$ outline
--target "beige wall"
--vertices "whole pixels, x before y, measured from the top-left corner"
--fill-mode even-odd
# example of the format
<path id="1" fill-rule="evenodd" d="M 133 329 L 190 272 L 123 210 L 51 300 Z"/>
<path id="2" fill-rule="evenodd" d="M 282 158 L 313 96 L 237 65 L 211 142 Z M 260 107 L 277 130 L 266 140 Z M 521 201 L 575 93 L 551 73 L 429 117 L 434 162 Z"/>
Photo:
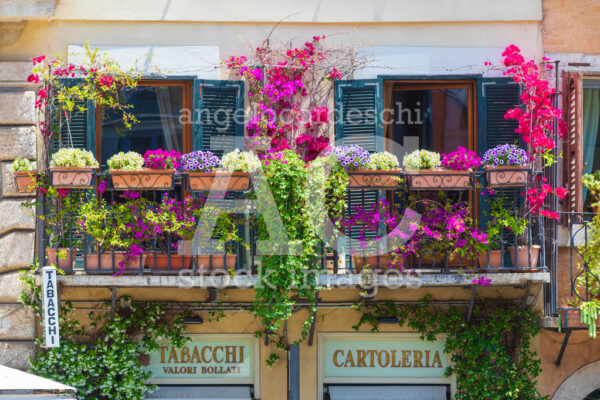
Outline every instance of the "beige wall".
<path id="1" fill-rule="evenodd" d="M 600 53 L 600 3 L 596 0 L 543 0 L 543 38 L 545 51 L 557 53 L 564 52 L 573 53 L 596 54 Z"/>

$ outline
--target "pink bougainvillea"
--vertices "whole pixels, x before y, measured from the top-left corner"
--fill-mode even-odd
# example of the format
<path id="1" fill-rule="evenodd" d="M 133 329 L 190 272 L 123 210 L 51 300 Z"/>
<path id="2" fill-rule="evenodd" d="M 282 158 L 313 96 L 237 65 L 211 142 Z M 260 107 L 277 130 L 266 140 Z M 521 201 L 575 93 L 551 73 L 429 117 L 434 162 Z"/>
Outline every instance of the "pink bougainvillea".
<path id="1" fill-rule="evenodd" d="M 541 64 L 537 64 L 534 60 L 526 60 L 517 46 L 511 43 L 502 53 L 505 70 L 504 74 L 513 78 L 515 82 L 521 85 L 522 89 L 521 100 L 522 106 L 508 110 L 504 118 L 517 120 L 518 126 L 514 132 L 520 135 L 523 141 L 528 144 L 530 160 L 536 169 L 551 165 L 556 162 L 554 153 L 557 144 L 554 138 L 554 126 L 557 121 L 559 137 L 564 137 L 567 130 L 567 124 L 561 119 L 562 111 L 553 106 L 553 97 L 556 93 L 556 89 L 552 88 L 544 76 L 553 66 L 547 63 L 548 59 L 544 57 Z M 555 219 L 559 219 L 557 213 L 544 208 L 545 198 L 552 193 L 563 199 L 567 191 L 562 187 L 554 188 L 544 182 L 541 188 L 530 188 L 525 195 L 529 208 L 532 213 Z"/>

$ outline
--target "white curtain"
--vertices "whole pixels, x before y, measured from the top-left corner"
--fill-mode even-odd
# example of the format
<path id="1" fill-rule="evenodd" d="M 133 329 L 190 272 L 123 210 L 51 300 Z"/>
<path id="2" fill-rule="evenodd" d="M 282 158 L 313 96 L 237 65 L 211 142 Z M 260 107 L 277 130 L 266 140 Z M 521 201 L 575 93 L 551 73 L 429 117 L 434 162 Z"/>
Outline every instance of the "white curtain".
<path id="1" fill-rule="evenodd" d="M 181 152 L 182 150 L 179 142 L 177 139 L 177 128 L 176 124 L 179 110 L 174 110 L 173 103 L 173 98 L 170 89 L 167 85 L 166 87 L 156 87 L 157 93 L 158 107 L 160 115 L 164 138 L 167 149 L 172 149 Z"/>

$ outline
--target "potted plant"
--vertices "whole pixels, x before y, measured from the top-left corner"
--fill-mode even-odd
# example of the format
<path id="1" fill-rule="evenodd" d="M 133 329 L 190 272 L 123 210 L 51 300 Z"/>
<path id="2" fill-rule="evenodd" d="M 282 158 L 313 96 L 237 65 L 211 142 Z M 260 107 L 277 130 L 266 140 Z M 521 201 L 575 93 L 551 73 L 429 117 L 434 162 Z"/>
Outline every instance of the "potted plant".
<path id="1" fill-rule="evenodd" d="M 488 245 L 478 253 L 479 268 L 502 268 L 503 266 L 502 235 L 502 230 L 499 222 L 497 221 L 503 218 L 504 214 L 503 200 L 500 198 L 494 198 L 490 203 L 489 219 L 486 226 L 486 230 Z"/>
<path id="2" fill-rule="evenodd" d="M 241 171 L 231 171 L 219 168 L 221 162 L 218 156 L 209 151 L 195 151 L 182 156 L 182 170 L 186 172 L 188 185 L 188 189 L 192 191 L 208 191 L 212 190 L 225 191 L 229 190 L 234 191 L 243 191 L 248 189 L 250 185 L 250 178 L 249 173 Z"/>
<path id="3" fill-rule="evenodd" d="M 598 170 L 589 174 L 585 174 L 582 179 L 583 184 L 588 188 L 590 197 L 591 199 L 590 203 L 594 213 L 598 214 L 600 207 L 600 170 Z"/>
<path id="4" fill-rule="evenodd" d="M 230 173 L 239 178 L 249 177 L 251 173 L 262 167 L 261 162 L 257 155 L 253 152 L 247 151 L 240 151 L 239 149 L 235 149 L 234 151 L 224 154 L 221 161 L 221 166 Z"/>
<path id="5" fill-rule="evenodd" d="M 458 147 L 457 151 L 446 154 L 441 157 L 438 153 L 425 150 L 418 150 L 405 156 L 403 162 L 406 172 L 408 176 L 410 189 L 417 190 L 425 189 L 426 190 L 437 189 L 460 190 L 467 189 L 471 186 L 471 173 L 472 169 L 477 167 L 481 164 L 481 160 L 474 152 L 462 147 Z"/>
<path id="6" fill-rule="evenodd" d="M 393 189 L 398 185 L 399 181 L 397 175 L 401 173 L 399 167 L 399 163 L 396 156 L 388 152 L 381 152 L 370 155 L 368 151 L 357 145 L 346 145 L 335 147 L 327 152 L 326 155 L 333 155 L 339 164 L 347 171 L 348 177 L 348 188 L 368 188 Z"/>
<path id="7" fill-rule="evenodd" d="M 513 187 L 526 186 L 529 181 L 529 158 L 525 150 L 511 144 L 503 144 L 484 152 L 483 161 L 486 180 L 489 187 Z"/>
<path id="8" fill-rule="evenodd" d="M 16 158 L 11 165 L 11 169 L 15 177 L 16 182 L 18 191 L 24 193 L 30 193 L 34 191 L 36 184 L 37 175 L 38 171 L 37 170 L 35 161 L 31 161 L 23 158 Z"/>
<path id="9" fill-rule="evenodd" d="M 492 215 L 496 224 L 500 228 L 500 232 L 504 229 L 508 230 L 514 237 L 513 245 L 507 247 L 511 258 L 513 268 L 528 269 L 537 269 L 539 254 L 541 246 L 533 244 L 529 245 L 527 235 L 529 224 L 528 219 L 519 215 L 519 210 L 514 210 L 503 206 L 507 202 L 504 200 L 498 201 L 502 206 L 498 206 L 493 210 Z"/>
<path id="10" fill-rule="evenodd" d="M 86 150 L 74 148 L 61 148 L 51 156 L 50 167 L 51 182 L 54 187 L 61 188 L 90 188 L 94 171 L 99 165 L 92 152 Z"/>
<path id="11" fill-rule="evenodd" d="M 84 266 L 87 273 L 105 273 L 112 272 L 116 273 L 128 270 L 140 271 L 144 263 L 144 256 L 138 243 L 140 239 L 135 237 L 135 233 L 131 226 L 132 220 L 136 216 L 131 214 L 132 208 L 126 203 L 117 203 L 107 204 L 103 198 L 99 200 L 94 197 L 80 205 L 79 218 L 78 224 L 81 228 L 81 234 L 86 235 L 92 238 L 91 252 L 86 253 L 84 259 Z"/>
<path id="12" fill-rule="evenodd" d="M 113 185 L 117 189 L 167 189 L 172 188 L 174 171 L 180 166 L 181 154 L 174 150 L 166 150 L 159 149 L 155 150 L 147 150 L 143 157 L 138 153 L 132 151 L 125 153 L 121 152 L 111 157 L 107 162 L 110 169 L 110 173 Z"/>

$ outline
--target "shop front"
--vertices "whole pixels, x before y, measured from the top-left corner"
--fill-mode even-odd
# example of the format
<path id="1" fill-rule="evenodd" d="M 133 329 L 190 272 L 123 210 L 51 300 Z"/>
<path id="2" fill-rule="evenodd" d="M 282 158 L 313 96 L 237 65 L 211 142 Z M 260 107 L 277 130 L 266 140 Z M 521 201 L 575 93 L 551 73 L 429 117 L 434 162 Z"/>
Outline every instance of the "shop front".
<path id="1" fill-rule="evenodd" d="M 449 400 L 455 391 L 455 379 L 444 375 L 449 362 L 448 356 L 444 351 L 444 338 L 434 342 L 423 341 L 418 334 L 405 333 L 356 334 L 340 333 L 320 333 L 319 338 L 319 376 L 318 386 L 319 400 L 410 400 L 414 399 L 425 400 Z"/>
<path id="2" fill-rule="evenodd" d="M 147 394 L 145 398 L 172 399 L 205 399 L 215 400 L 230 399 L 251 400 L 260 398 L 259 373 L 258 341 L 250 335 L 240 334 L 232 334 L 210 335 L 189 335 L 190 339 L 182 348 L 175 348 L 168 342 L 161 343 L 158 350 L 149 355 L 143 360 L 147 369 L 152 372 L 151 382 L 158 386 L 158 390 Z"/>

